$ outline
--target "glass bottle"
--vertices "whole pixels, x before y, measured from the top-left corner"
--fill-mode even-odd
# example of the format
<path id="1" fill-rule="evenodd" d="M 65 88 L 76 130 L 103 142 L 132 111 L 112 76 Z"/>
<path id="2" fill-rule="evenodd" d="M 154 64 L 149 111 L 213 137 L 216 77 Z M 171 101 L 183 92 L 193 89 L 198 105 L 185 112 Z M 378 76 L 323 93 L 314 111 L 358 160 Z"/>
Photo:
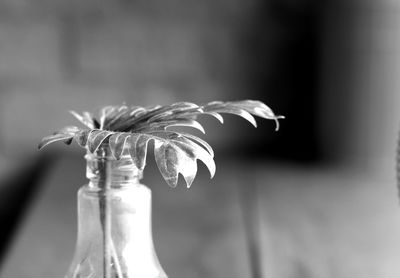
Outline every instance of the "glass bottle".
<path id="1" fill-rule="evenodd" d="M 124 152 L 120 160 L 116 160 L 109 152 L 109 146 L 103 146 L 93 154 L 88 153 L 85 157 L 87 161 L 87 177 L 90 181 L 78 190 L 78 230 L 75 254 L 69 270 L 65 278 L 167 278 L 158 260 L 153 244 L 151 224 L 151 190 L 144 185 L 139 183 L 142 173 L 135 167 L 129 154 Z"/>

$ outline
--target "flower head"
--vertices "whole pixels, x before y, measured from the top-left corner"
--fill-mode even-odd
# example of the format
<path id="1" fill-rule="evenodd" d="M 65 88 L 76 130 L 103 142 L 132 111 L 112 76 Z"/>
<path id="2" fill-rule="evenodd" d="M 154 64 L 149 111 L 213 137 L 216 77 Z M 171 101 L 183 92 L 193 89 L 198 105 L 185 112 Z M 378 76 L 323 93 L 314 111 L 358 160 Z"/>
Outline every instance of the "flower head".
<path id="1" fill-rule="evenodd" d="M 128 150 L 133 162 L 138 169 L 143 170 L 146 164 L 147 149 L 149 141 L 154 140 L 154 154 L 157 165 L 163 177 L 168 184 L 173 187 L 177 185 L 179 173 L 183 176 L 189 188 L 197 174 L 197 159 L 201 160 L 207 166 L 212 178 L 215 172 L 214 152 L 208 143 L 196 136 L 186 133 L 168 130 L 169 127 L 179 126 L 195 128 L 205 133 L 204 129 L 201 124 L 197 121 L 197 117 L 204 114 L 212 116 L 223 123 L 223 119 L 220 113 L 234 114 L 242 117 L 257 127 L 254 115 L 262 118 L 276 120 L 276 131 L 279 127 L 278 120 L 285 117 L 276 115 L 269 107 L 260 101 L 246 100 L 225 102 L 215 101 L 201 106 L 187 102 L 180 102 L 165 106 L 158 106 L 146 108 L 137 106 L 129 107 L 125 105 L 117 106 L 107 106 L 101 109 L 97 117 L 88 112 L 79 113 L 70 111 L 85 127 L 67 126 L 49 136 L 43 138 L 39 144 L 39 149 L 53 142 L 60 141 L 70 145 L 74 139 L 82 147 L 86 148 L 89 152 L 94 153 L 101 147 L 105 146 L 109 147 L 113 156 L 118 160 Z"/>

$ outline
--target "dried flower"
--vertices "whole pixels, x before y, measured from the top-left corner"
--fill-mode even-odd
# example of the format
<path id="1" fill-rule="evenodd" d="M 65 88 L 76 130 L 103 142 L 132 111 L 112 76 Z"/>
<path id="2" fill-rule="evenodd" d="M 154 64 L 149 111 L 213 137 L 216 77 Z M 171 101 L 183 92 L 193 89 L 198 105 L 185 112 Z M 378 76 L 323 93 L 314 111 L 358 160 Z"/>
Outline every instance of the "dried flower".
<path id="1" fill-rule="evenodd" d="M 197 174 L 197 159 L 201 160 L 207 166 L 212 178 L 215 172 L 214 152 L 208 143 L 196 136 L 186 133 L 169 130 L 166 129 L 174 126 L 193 127 L 205 133 L 204 129 L 197 120 L 198 115 L 206 114 L 214 117 L 222 123 L 223 119 L 220 113 L 234 114 L 243 117 L 256 127 L 256 121 L 252 115 L 267 119 L 276 120 L 276 131 L 279 127 L 278 120 L 285 117 L 275 115 L 271 109 L 260 101 L 246 100 L 225 102 L 215 101 L 201 106 L 187 102 L 180 102 L 165 106 L 158 106 L 147 108 L 136 106 L 129 107 L 124 105 L 120 106 L 107 106 L 101 109 L 97 118 L 88 112 L 78 113 L 71 111 L 72 115 L 76 117 L 87 128 L 79 128 L 75 126 L 67 126 L 49 136 L 43 138 L 39 144 L 39 149 L 53 142 L 60 141 L 70 145 L 74 138 L 78 144 L 92 153 L 107 142 L 113 156 L 118 160 L 127 148 L 132 158 L 133 162 L 138 169 L 143 170 L 146 164 L 147 148 L 149 141 L 154 140 L 154 154 L 157 165 L 163 177 L 168 184 L 173 187 L 177 186 L 179 172 L 183 176 L 189 188 Z"/>

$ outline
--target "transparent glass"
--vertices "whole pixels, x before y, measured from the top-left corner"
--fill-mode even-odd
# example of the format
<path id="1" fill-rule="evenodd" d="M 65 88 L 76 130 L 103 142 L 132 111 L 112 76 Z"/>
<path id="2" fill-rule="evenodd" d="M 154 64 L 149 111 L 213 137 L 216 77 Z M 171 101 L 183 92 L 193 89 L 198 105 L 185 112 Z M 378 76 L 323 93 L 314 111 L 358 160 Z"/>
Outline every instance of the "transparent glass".
<path id="1" fill-rule="evenodd" d="M 65 278 L 167 278 L 158 260 L 153 244 L 151 222 L 151 189 L 140 183 L 141 173 L 133 164 L 129 155 L 125 155 L 118 161 L 102 149 L 95 154 L 87 154 L 87 177 L 91 180 L 88 184 L 81 187 L 78 193 L 78 233 L 75 254 L 69 270 Z"/>

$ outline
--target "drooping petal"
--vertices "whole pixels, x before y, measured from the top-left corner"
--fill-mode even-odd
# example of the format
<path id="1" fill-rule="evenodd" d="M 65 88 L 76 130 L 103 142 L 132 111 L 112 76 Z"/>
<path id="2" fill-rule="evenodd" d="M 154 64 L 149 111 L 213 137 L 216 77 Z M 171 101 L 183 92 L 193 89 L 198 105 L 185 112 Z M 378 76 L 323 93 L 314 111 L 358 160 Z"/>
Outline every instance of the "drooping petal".
<path id="1" fill-rule="evenodd" d="M 250 113 L 263 118 L 274 119 L 276 116 L 272 110 L 272 109 L 267 106 L 263 102 L 254 100 L 245 100 L 243 101 L 234 101 L 228 102 L 229 104 L 239 108 L 247 110 Z"/>
<path id="2" fill-rule="evenodd" d="M 124 112 L 119 115 L 118 121 L 112 121 L 109 126 L 109 129 L 119 131 L 129 131 L 133 128 L 131 128 L 134 124 L 136 122 L 137 118 L 139 118 L 147 113 L 147 111 L 145 108 L 137 106 L 133 106 L 123 111 Z"/>
<path id="3" fill-rule="evenodd" d="M 69 134 L 66 134 L 59 133 L 44 137 L 41 141 L 38 146 L 38 149 L 41 149 L 51 143 L 58 141 L 69 142 L 69 140 L 73 138 L 73 135 Z"/>
<path id="4" fill-rule="evenodd" d="M 147 150 L 148 143 L 150 139 L 154 139 L 153 138 L 142 134 L 132 134 L 130 144 L 131 142 L 130 151 L 130 152 L 132 159 L 139 170 L 143 170 L 146 164 Z"/>
<path id="5" fill-rule="evenodd" d="M 183 118 L 179 119 L 180 118 L 172 120 L 152 123 L 149 123 L 151 124 L 146 123 L 141 126 L 138 126 L 135 130 L 135 132 L 139 133 L 143 133 L 155 131 L 163 131 L 167 129 L 169 127 L 179 126 L 186 127 L 191 127 L 196 129 L 202 132 L 202 133 L 206 133 L 202 125 L 198 122 L 194 120 L 191 120 Z"/>
<path id="6" fill-rule="evenodd" d="M 179 174 L 182 175 L 188 187 L 190 187 L 196 175 L 197 171 L 197 165 L 195 159 L 182 149 L 176 146 L 175 144 L 164 141 L 155 140 L 155 146 L 154 150 L 156 159 L 156 163 L 164 179 L 172 188 L 177 186 Z"/>
<path id="7" fill-rule="evenodd" d="M 131 135 L 128 133 L 115 133 L 109 137 L 109 143 L 112 155 L 118 160 L 120 159 L 123 153 L 126 146 L 126 143 L 129 138 Z"/>
<path id="8" fill-rule="evenodd" d="M 101 130 L 92 130 L 94 131 L 90 133 L 88 139 L 88 148 L 91 153 L 94 153 L 105 140 L 109 135 L 110 137 L 113 133 L 109 131 Z"/>
<path id="9" fill-rule="evenodd" d="M 195 128 L 196 129 L 200 131 L 204 134 L 205 134 L 205 131 L 202 125 L 198 122 L 194 120 L 188 120 L 186 121 L 181 121 L 173 122 L 169 124 L 165 125 L 165 128 L 176 126 L 189 127 Z"/>
<path id="10" fill-rule="evenodd" d="M 81 130 L 81 129 L 75 126 L 67 126 L 61 129 L 57 132 L 55 133 L 67 134 L 74 135 Z"/>
<path id="11" fill-rule="evenodd" d="M 204 112 L 204 114 L 207 114 L 213 116 L 215 118 L 222 124 L 224 123 L 224 120 L 222 116 L 216 112 Z"/>
<path id="12" fill-rule="evenodd" d="M 67 126 L 49 136 L 44 137 L 39 144 L 38 147 L 40 149 L 49 144 L 57 141 L 61 141 L 68 145 L 71 144 L 73 138 L 80 130 L 78 127 L 74 126 Z"/>
<path id="13" fill-rule="evenodd" d="M 123 118 L 124 114 L 128 114 L 128 118 L 129 116 L 129 110 L 127 106 L 123 105 L 114 110 L 112 114 L 112 115 L 106 117 L 106 121 L 104 127 L 104 129 L 112 130 L 112 128 L 111 128 L 114 123 L 123 121 Z"/>
<path id="14" fill-rule="evenodd" d="M 176 138 L 171 140 L 178 148 L 182 150 L 186 153 L 192 158 L 201 160 L 209 170 L 211 178 L 213 178 L 215 174 L 216 170 L 216 166 L 212 156 L 202 147 L 190 140 L 182 136 Z"/>
<path id="15" fill-rule="evenodd" d="M 200 114 L 203 112 L 201 107 L 193 103 L 185 102 L 179 102 L 181 103 L 177 103 L 170 105 L 168 110 L 159 110 L 158 113 L 149 118 L 147 121 L 149 123 L 160 121 L 164 121 L 173 120 L 179 118 L 183 118 L 192 119 L 195 115 Z"/>
<path id="16" fill-rule="evenodd" d="M 74 137 L 76 142 L 82 147 L 86 147 L 88 139 L 88 138 L 90 134 L 93 130 L 91 130 L 85 129 L 87 130 L 82 130 L 77 133 L 76 133 Z"/>
<path id="17" fill-rule="evenodd" d="M 204 107 L 204 111 L 207 112 L 227 113 L 236 115 L 241 117 L 245 119 L 251 123 L 254 127 L 258 127 L 255 119 L 250 113 L 245 110 L 235 107 L 236 106 L 218 105 L 214 104 L 213 106 L 208 106 Z"/>
<path id="18" fill-rule="evenodd" d="M 214 156 L 214 152 L 211 146 L 205 141 L 198 137 L 191 134 L 185 133 L 179 133 L 183 136 L 187 138 L 189 138 L 194 141 L 202 145 L 209 153 L 213 158 Z"/>
<path id="19" fill-rule="evenodd" d="M 116 106 L 112 106 L 110 105 L 102 108 L 99 113 L 100 117 L 100 129 L 104 129 L 106 125 L 107 119 L 111 118 L 108 116 L 114 111 L 118 108 Z"/>
<path id="20" fill-rule="evenodd" d="M 185 180 L 187 188 L 190 188 L 196 176 L 197 172 L 197 164 L 196 160 L 187 156 L 183 156 L 182 160 L 181 165 L 184 165 L 184 167 L 181 167 L 179 170 Z"/>
<path id="21" fill-rule="evenodd" d="M 131 128 L 138 125 L 144 125 L 154 121 L 149 120 L 156 116 L 165 112 L 173 111 L 173 116 L 174 114 L 180 111 L 186 111 L 187 109 L 191 109 L 195 107 L 199 107 L 195 104 L 186 102 L 179 102 L 166 106 L 158 106 L 153 109 L 147 109 L 146 112 L 137 117 L 131 121 L 129 122 L 128 126 Z M 127 128 L 125 124 L 124 126 L 125 130 Z M 175 116 L 174 119 L 176 118 Z"/>
<path id="22" fill-rule="evenodd" d="M 228 102 L 229 104 L 234 106 L 240 108 L 244 109 L 250 113 L 265 119 L 271 119 L 275 121 L 276 125 L 276 131 L 279 130 L 279 119 L 284 119 L 285 117 L 280 115 L 276 115 L 272 110 L 272 109 L 262 102 L 261 101 L 251 100 L 245 100 L 241 101 L 234 101 Z"/>
<path id="23" fill-rule="evenodd" d="M 160 172 L 167 184 L 173 188 L 177 186 L 178 178 L 178 171 L 177 167 L 178 161 L 177 152 L 168 143 L 157 140 L 155 140 L 154 145 L 154 150 L 155 160 Z"/>
<path id="24" fill-rule="evenodd" d="M 90 113 L 88 112 L 83 112 L 83 114 L 81 115 L 78 113 L 74 111 L 69 111 L 71 114 L 83 124 L 91 129 L 95 129 L 96 128 L 92 117 Z"/>

